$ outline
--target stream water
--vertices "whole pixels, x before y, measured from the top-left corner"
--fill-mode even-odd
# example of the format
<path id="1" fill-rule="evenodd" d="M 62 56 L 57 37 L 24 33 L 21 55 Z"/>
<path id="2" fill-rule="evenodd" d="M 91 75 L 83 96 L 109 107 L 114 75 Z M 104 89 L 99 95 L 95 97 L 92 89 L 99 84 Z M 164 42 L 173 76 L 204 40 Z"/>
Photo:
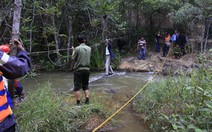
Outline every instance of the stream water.
<path id="1" fill-rule="evenodd" d="M 137 92 L 140 90 L 153 75 L 152 73 L 139 73 L 129 72 L 131 73 L 125 72 L 117 72 L 113 75 L 109 77 L 103 77 L 104 73 L 93 73 L 92 71 L 90 78 L 90 82 L 89 86 L 90 90 L 102 90 L 106 93 L 109 94 L 113 94 L 114 100 L 123 105 Z M 52 88 L 59 91 L 60 92 L 65 92 L 69 91 L 73 89 L 73 73 L 61 72 L 58 72 L 54 73 L 41 73 L 37 76 L 32 78 L 28 78 L 21 80 L 21 84 L 22 84 L 26 92 L 33 89 L 39 87 L 36 85 L 41 84 L 46 82 L 50 82 Z M 129 106 L 126 107 L 119 113 L 113 118 L 117 118 L 123 122 L 117 127 L 116 132 L 150 132 L 150 131 L 147 127 L 143 121 L 136 116 L 134 114 L 130 109 Z"/>

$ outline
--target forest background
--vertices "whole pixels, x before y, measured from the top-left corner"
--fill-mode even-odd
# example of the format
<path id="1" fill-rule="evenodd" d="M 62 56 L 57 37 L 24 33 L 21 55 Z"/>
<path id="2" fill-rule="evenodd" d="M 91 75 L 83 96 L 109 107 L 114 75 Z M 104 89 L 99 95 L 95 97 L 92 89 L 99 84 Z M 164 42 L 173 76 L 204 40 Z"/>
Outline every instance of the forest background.
<path id="1" fill-rule="evenodd" d="M 0 0 L 0 44 L 8 43 L 13 35 L 18 35 L 19 39 L 22 41 L 32 60 L 32 72 L 37 72 L 38 70 L 49 71 L 72 71 L 71 53 L 70 48 L 77 45 L 76 36 L 81 33 L 86 34 L 88 43 L 92 48 L 91 68 L 97 70 L 104 70 L 104 57 L 105 47 L 104 42 L 106 38 L 111 39 L 113 48 L 116 54 L 116 59 L 114 67 L 118 65 L 122 57 L 135 55 L 136 49 L 137 41 L 142 35 L 148 41 L 148 51 L 154 51 L 155 47 L 154 35 L 159 29 L 162 33 L 167 32 L 173 34 L 175 29 L 181 30 L 189 39 L 189 52 L 198 53 L 202 54 L 203 62 L 212 61 L 208 58 L 204 59 L 204 52 L 211 48 L 212 30 L 211 24 L 212 18 L 212 0 L 114 0 Z M 138 112 L 146 114 L 145 120 L 153 119 L 150 126 L 153 131 L 171 130 L 180 131 L 193 130 L 197 131 L 202 130 L 211 130 L 211 71 L 211 67 L 208 72 L 202 62 L 202 67 L 196 72 L 191 74 L 191 78 L 187 79 L 187 75 L 176 78 L 172 78 L 151 84 L 147 90 L 135 99 L 133 109 Z M 86 125 L 89 126 L 85 119 L 90 118 L 90 115 L 98 115 L 101 121 L 97 120 L 97 124 L 107 117 L 107 113 L 103 108 L 108 106 L 99 104 L 103 102 L 108 102 L 109 97 L 99 93 L 93 101 L 93 106 L 83 107 L 82 111 L 71 108 L 73 97 L 69 96 L 55 96 L 55 93 L 47 92 L 43 92 L 47 89 L 40 88 L 37 92 L 32 94 L 19 108 L 16 116 L 22 130 L 35 131 L 39 129 L 43 131 L 58 131 L 75 131 Z M 14 21 L 20 25 L 20 29 L 17 33 L 13 32 L 13 28 Z M 124 47 L 120 54 L 116 46 L 119 41 Z M 14 12 L 21 16 L 20 22 L 14 20 Z M 116 108 L 111 106 L 105 110 L 112 110 Z M 44 110 L 36 109 L 42 107 L 46 106 Z M 14 8 L 19 6 L 19 12 Z M 103 96 L 107 101 L 101 101 Z M 69 104 L 61 107 L 61 104 Z M 76 119 L 80 120 L 76 124 Z M 27 112 L 26 114 L 26 108 L 29 108 Z M 163 120 L 163 126 L 160 125 Z M 46 85 L 43 87 L 50 87 Z"/>
<path id="2" fill-rule="evenodd" d="M 12 33 L 12 29 L 14 5 L 21 7 L 20 31 L 19 36 L 29 54 L 32 59 L 33 69 L 36 70 L 52 71 L 57 70 L 72 70 L 70 57 L 71 53 L 70 48 L 72 46 L 76 47 L 78 44 L 75 37 L 80 33 L 86 34 L 89 46 L 93 47 L 91 67 L 95 69 L 102 70 L 104 67 L 104 40 L 107 38 L 112 39 L 113 47 L 117 55 L 115 63 L 120 63 L 120 54 L 118 54 L 117 46 L 116 45 L 118 41 L 124 46 L 123 55 L 127 55 L 135 52 L 137 41 L 141 36 L 145 37 L 148 43 L 148 50 L 154 50 L 155 43 L 154 38 L 155 33 L 159 30 L 165 32 L 174 33 L 174 29 L 179 29 L 185 33 L 189 37 L 191 44 L 192 52 L 203 52 L 210 48 L 210 42 L 209 38 L 212 38 L 211 17 L 211 0 L 178 0 L 174 1 L 170 0 L 81 0 L 79 1 L 73 0 L 18 0 L 14 1 L 10 0 L 0 0 L 0 44 L 7 43 L 13 34 Z"/>

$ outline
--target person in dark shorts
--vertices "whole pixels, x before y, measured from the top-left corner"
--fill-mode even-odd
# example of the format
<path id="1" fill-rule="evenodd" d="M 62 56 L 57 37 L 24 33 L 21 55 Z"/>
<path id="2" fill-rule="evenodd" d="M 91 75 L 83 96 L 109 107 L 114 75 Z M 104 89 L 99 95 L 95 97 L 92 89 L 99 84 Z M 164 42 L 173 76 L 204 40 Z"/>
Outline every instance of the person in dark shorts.
<path id="1" fill-rule="evenodd" d="M 85 35 L 81 34 L 77 36 L 77 39 L 79 43 L 79 46 L 75 47 L 77 48 L 72 47 L 73 52 L 72 53 L 72 58 L 75 62 L 74 67 L 74 90 L 75 96 L 77 103 L 77 105 L 80 105 L 80 89 L 82 88 L 84 92 L 85 98 L 85 104 L 89 104 L 89 90 L 88 83 L 89 85 L 90 67 L 90 62 L 91 52 L 91 48 L 85 44 L 86 40 L 86 39 Z"/>

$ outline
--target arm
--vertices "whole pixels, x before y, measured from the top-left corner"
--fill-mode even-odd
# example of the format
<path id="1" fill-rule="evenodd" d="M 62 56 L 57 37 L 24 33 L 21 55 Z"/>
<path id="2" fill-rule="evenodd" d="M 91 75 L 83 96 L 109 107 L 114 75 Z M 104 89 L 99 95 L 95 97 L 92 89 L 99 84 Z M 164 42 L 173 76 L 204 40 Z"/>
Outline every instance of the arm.
<path id="1" fill-rule="evenodd" d="M 137 50 L 139 50 L 139 46 L 140 42 L 139 44 L 140 40 L 138 40 L 137 45 Z"/>
<path id="2" fill-rule="evenodd" d="M 158 35 L 156 33 L 155 37 L 155 41 L 157 44 L 158 40 Z"/>
<path id="3" fill-rule="evenodd" d="M 27 53 L 24 49 L 20 49 L 18 52 L 17 56 L 10 56 L 2 51 L 0 49 L 0 70 L 6 78 L 11 79 L 13 79 L 21 77 L 27 74 L 27 73 L 30 69 L 30 59 L 27 55 Z"/>
<path id="4" fill-rule="evenodd" d="M 31 64 L 30 59 L 27 55 L 27 52 L 24 50 L 23 45 L 21 42 L 15 39 L 14 42 L 16 44 L 17 48 L 18 51 L 17 56 L 10 56 L 2 51 L 1 49 L 0 52 L 0 70 L 6 78 L 11 79 L 13 79 L 21 77 L 27 74 L 27 72 L 29 72 Z"/>
<path id="5" fill-rule="evenodd" d="M 108 50 L 111 55 L 111 46 L 108 42 Z"/>
<path id="6" fill-rule="evenodd" d="M 144 46 L 145 49 L 146 47 L 146 40 L 143 41 L 145 41 Z"/>
<path id="7" fill-rule="evenodd" d="M 72 60 L 76 61 L 77 56 L 76 47 L 75 49 L 72 45 L 71 51 L 72 49 L 72 58 L 71 56 Z"/>

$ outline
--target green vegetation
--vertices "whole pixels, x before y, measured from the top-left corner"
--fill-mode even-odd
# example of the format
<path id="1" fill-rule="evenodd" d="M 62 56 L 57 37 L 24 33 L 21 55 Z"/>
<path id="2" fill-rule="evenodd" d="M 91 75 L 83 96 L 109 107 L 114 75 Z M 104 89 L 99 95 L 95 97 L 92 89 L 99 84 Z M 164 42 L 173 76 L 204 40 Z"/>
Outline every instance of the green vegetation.
<path id="1" fill-rule="evenodd" d="M 116 48 L 117 39 L 121 39 L 126 42 L 124 55 L 131 54 L 135 51 L 138 38 L 142 36 L 146 39 L 148 46 L 148 50 L 153 50 L 155 46 L 154 34 L 159 30 L 162 32 L 170 32 L 171 35 L 176 28 L 186 32 L 184 33 L 192 39 L 196 39 L 197 43 L 191 43 L 193 48 L 195 44 L 202 52 L 210 48 L 208 39 L 211 37 L 211 0 L 179 0 L 175 1 L 171 0 L 94 0 L 83 0 L 79 1 L 73 0 L 61 0 L 57 1 L 53 0 L 46 1 L 40 0 L 20 0 L 22 9 L 21 13 L 20 28 L 20 39 L 23 41 L 25 49 L 29 52 L 32 59 L 32 64 L 39 70 L 47 71 L 66 70 L 72 63 L 70 58 L 71 52 L 69 50 L 72 46 L 76 47 L 78 43 L 76 39 L 77 34 L 81 33 L 85 33 L 88 39 L 89 46 L 93 46 L 94 42 L 99 43 L 103 42 L 106 38 L 110 38 L 113 42 L 113 48 Z M 2 0 L 0 2 L 0 44 L 7 43 L 12 35 L 12 30 L 14 1 Z M 103 66 L 104 54 L 103 46 L 99 46 L 94 49 L 92 66 L 98 69 L 102 69 Z"/>
<path id="2" fill-rule="evenodd" d="M 105 61 L 103 60 L 105 60 L 101 54 L 100 54 L 98 49 L 95 49 L 92 51 L 93 53 L 91 57 L 91 63 L 92 67 L 97 68 L 101 69 L 100 70 L 104 69 L 105 66 L 104 65 Z"/>
<path id="3" fill-rule="evenodd" d="M 202 67 L 198 70 L 193 72 L 190 78 L 185 75 L 182 75 L 178 77 L 170 77 L 166 79 L 162 79 L 158 81 L 153 82 L 143 91 L 141 95 L 134 100 L 134 109 L 140 113 L 144 113 L 145 117 L 145 120 L 149 120 L 151 123 L 151 127 L 153 131 L 198 131 L 208 131 L 212 129 L 212 101 L 211 103 L 212 97 L 212 71 L 211 66 L 206 67 L 205 62 L 208 61 L 207 59 L 211 60 L 209 56 L 206 60 L 205 55 L 199 57 L 202 64 Z"/>
<path id="4" fill-rule="evenodd" d="M 83 105 L 79 108 L 80 107 L 75 106 L 75 102 L 74 98 L 71 94 L 69 95 L 61 94 L 57 94 L 51 89 L 49 84 L 45 84 L 40 86 L 38 90 L 32 91 L 27 94 L 26 100 L 17 107 L 14 113 L 19 127 L 20 127 L 20 131 L 24 131 L 33 132 L 37 131 L 42 132 L 54 132 L 58 131 L 65 132 L 78 131 L 82 129 L 88 124 L 88 120 L 94 117 L 98 117 L 100 119 L 104 119 L 110 115 L 113 108 L 111 108 L 109 104 L 102 103 L 108 101 L 110 97 L 108 96 L 104 96 L 100 93 L 96 92 L 95 93 L 91 93 L 92 98 L 92 104 L 88 105 Z M 96 96 L 92 96 L 94 94 Z"/>
<path id="5" fill-rule="evenodd" d="M 32 63 L 31 77 L 36 75 L 37 70 L 49 71 L 64 70 L 66 71 L 71 70 L 71 53 L 70 48 L 77 45 L 76 36 L 80 33 L 85 33 L 88 40 L 88 45 L 92 47 L 92 51 L 91 68 L 95 70 L 104 70 L 104 65 L 105 53 L 103 41 L 109 37 L 113 42 L 113 47 L 116 57 L 112 62 L 115 69 L 122 57 L 134 54 L 138 38 L 142 36 L 147 40 L 148 47 L 148 51 L 154 50 L 155 44 L 154 36 L 157 31 L 168 32 L 172 34 L 175 29 L 180 29 L 191 39 L 196 39 L 190 43 L 189 52 L 199 52 L 204 53 L 210 48 L 211 40 L 211 12 L 212 8 L 210 0 L 108 0 L 22 0 L 21 7 L 20 40 L 22 40 L 25 48 L 29 53 Z M 170 78 L 153 83 L 146 88 L 143 94 L 138 97 L 135 101 L 134 109 L 139 112 L 145 113 L 147 120 L 151 120 L 153 130 L 174 130 L 178 131 L 197 130 L 207 130 L 212 129 L 211 124 L 212 108 L 211 99 L 212 95 L 211 88 L 211 69 L 205 67 L 205 54 L 198 60 L 203 64 L 200 69 L 192 74 L 189 79 L 186 75 Z M 92 101 L 92 105 L 87 106 L 83 106 L 79 109 L 72 105 L 75 103 L 72 96 L 63 95 L 59 95 L 51 91 L 49 84 L 40 86 L 38 90 L 27 94 L 27 99 L 14 112 L 18 122 L 21 131 L 79 131 L 90 117 L 95 115 L 104 119 L 113 106 L 111 102 L 103 106 L 100 101 L 105 102 L 109 97 L 103 97 L 96 93 Z M 14 5 L 13 0 L 0 0 L 0 44 L 7 43 L 13 34 L 12 29 Z M 118 37 L 126 42 L 122 56 L 115 50 Z M 96 43 L 101 43 L 100 46 L 94 47 Z M 176 48 L 174 52 L 180 52 Z M 108 106 L 109 104 L 110 108 L 103 108 Z M 107 109 L 106 113 L 103 109 Z"/>

